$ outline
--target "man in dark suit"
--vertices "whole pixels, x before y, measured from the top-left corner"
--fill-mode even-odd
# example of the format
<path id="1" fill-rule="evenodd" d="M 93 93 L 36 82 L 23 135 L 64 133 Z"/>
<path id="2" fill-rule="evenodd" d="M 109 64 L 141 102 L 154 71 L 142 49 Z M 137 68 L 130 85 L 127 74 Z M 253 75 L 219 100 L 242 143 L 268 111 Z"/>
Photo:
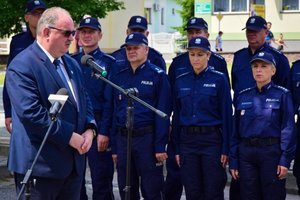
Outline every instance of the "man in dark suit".
<path id="1" fill-rule="evenodd" d="M 77 62 L 69 56 L 65 54 L 67 52 L 75 33 L 73 20 L 68 12 L 62 8 L 54 7 L 45 11 L 38 22 L 37 29 L 37 40 L 33 44 L 16 56 L 9 66 L 6 79 L 7 91 L 12 103 L 12 116 L 13 124 L 8 165 L 9 170 L 13 171 L 15 175 L 17 191 L 19 192 L 24 175 L 31 165 L 39 147 L 51 122 L 48 112 L 52 104 L 48 101 L 48 96 L 55 93 L 61 88 L 67 88 L 69 96 L 58 118 L 50 132 L 49 136 L 33 170 L 31 178 L 36 180 L 34 187 L 31 188 L 31 199 L 57 199 L 79 199 L 81 184 L 83 176 L 85 158 L 83 154 L 89 150 L 96 132 L 96 125 L 93 114 L 91 103 L 85 90 L 81 78 L 81 72 Z"/>

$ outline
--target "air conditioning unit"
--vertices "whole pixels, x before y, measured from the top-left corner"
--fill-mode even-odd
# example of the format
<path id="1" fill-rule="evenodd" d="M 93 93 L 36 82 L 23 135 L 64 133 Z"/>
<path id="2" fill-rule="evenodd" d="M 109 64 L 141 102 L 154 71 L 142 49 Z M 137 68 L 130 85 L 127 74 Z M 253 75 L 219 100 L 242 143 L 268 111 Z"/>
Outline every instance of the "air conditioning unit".
<path id="1" fill-rule="evenodd" d="M 160 9 L 160 5 L 158 3 L 154 3 L 153 6 L 154 11 L 159 11 Z"/>

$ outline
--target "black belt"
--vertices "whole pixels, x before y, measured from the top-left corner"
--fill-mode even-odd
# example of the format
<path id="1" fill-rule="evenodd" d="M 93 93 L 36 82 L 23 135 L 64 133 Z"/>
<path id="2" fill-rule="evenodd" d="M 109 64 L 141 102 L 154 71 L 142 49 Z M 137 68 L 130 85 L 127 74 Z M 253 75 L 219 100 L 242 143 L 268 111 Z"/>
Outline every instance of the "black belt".
<path id="1" fill-rule="evenodd" d="M 203 133 L 216 132 L 220 131 L 220 128 L 217 126 L 185 126 L 181 128 L 183 129 L 183 130 L 188 133 L 193 134 L 199 134 Z"/>
<path id="2" fill-rule="evenodd" d="M 280 143 L 280 139 L 278 138 L 271 137 L 265 138 L 259 138 L 255 137 L 257 138 L 243 138 L 242 141 L 245 145 L 250 146 L 254 146 L 258 147 L 274 145 L 274 144 L 278 144 Z"/>
<path id="3" fill-rule="evenodd" d="M 154 127 L 152 126 L 144 126 L 146 127 L 138 128 L 133 129 L 132 134 L 133 137 L 140 136 L 142 136 L 146 134 L 153 133 L 154 131 Z M 122 136 L 126 136 L 128 135 L 128 131 L 127 128 L 123 127 L 119 127 L 121 128 L 118 128 L 118 130 L 121 135 Z"/>

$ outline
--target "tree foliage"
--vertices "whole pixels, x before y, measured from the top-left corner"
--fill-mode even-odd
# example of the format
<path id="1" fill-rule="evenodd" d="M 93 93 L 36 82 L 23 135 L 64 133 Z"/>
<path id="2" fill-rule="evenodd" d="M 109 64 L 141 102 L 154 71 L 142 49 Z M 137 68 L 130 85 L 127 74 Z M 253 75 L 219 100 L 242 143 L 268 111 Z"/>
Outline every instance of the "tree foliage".
<path id="1" fill-rule="evenodd" d="M 193 17 L 194 17 L 194 0 L 176 0 L 176 1 L 180 6 L 181 4 L 182 10 L 178 11 L 179 12 L 181 16 L 183 21 L 182 26 L 178 27 L 174 27 L 175 29 L 175 30 L 179 31 L 182 35 L 186 35 L 186 31 L 183 29 L 185 28 L 188 21 L 190 19 Z"/>
<path id="2" fill-rule="evenodd" d="M 124 2 L 116 0 L 43 0 L 47 5 L 49 7 L 58 6 L 63 8 L 67 10 L 71 13 L 72 17 L 75 21 L 75 22 L 79 22 L 85 14 L 90 15 L 94 17 L 103 18 L 107 15 L 108 12 L 121 9 L 124 9 Z M 24 13 L 25 7 L 27 0 L 1 0 L 0 13 L 0 22 L 1 26 L 0 33 L 0 38 L 11 35 L 12 34 L 17 33 L 21 31 L 21 26 L 24 19 Z"/>

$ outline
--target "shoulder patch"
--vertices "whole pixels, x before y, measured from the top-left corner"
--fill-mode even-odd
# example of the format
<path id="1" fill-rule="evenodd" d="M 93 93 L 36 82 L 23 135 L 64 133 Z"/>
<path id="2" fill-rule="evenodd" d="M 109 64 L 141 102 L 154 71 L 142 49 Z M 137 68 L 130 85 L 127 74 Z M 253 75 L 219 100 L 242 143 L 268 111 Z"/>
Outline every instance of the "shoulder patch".
<path id="1" fill-rule="evenodd" d="M 270 47 L 270 50 L 275 53 L 278 54 L 282 55 L 284 54 L 280 51 L 272 47 Z"/>
<path id="2" fill-rule="evenodd" d="M 286 88 L 278 85 L 274 85 L 274 87 L 281 90 L 286 93 L 290 91 Z"/>
<path id="3" fill-rule="evenodd" d="M 211 66 L 210 69 L 210 71 L 215 74 L 222 75 L 223 76 L 225 74 L 219 71 L 214 70 Z"/>
<path id="4" fill-rule="evenodd" d="M 251 88 L 247 88 L 239 92 L 239 94 L 241 94 L 251 90 L 256 87 L 249 87 Z"/>

